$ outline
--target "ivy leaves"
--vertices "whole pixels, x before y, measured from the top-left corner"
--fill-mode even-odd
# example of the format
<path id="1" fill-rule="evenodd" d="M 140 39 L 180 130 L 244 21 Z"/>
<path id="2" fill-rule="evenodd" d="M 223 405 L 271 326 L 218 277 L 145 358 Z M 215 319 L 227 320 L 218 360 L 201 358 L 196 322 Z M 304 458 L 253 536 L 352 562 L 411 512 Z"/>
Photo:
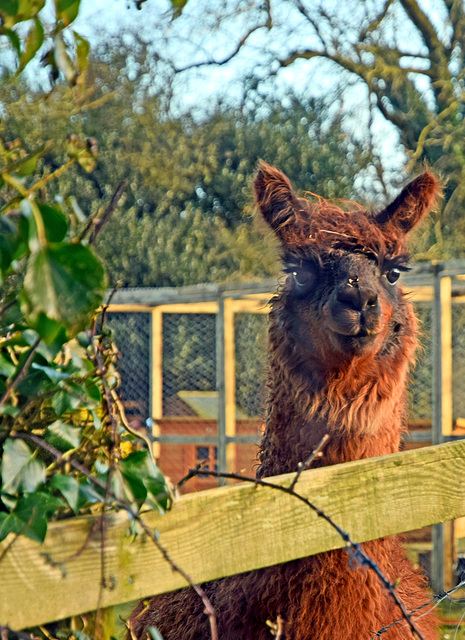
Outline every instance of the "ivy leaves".
<path id="1" fill-rule="evenodd" d="M 64 325 L 68 335 L 75 333 L 86 326 L 89 319 L 102 300 L 106 278 L 102 265 L 87 247 L 75 244 L 63 243 L 58 245 L 42 247 L 31 254 L 24 279 L 24 288 L 22 298 L 22 308 L 32 325 L 45 340 L 53 341 Z"/>
<path id="2" fill-rule="evenodd" d="M 29 154 L 16 142 L 6 145 L 0 144 L 0 197 L 5 203 L 0 211 L 0 436 L 0 541 L 10 534 L 27 536 L 39 542 L 44 540 L 49 520 L 94 510 L 126 508 L 135 519 L 143 504 L 162 513 L 170 506 L 171 496 L 167 482 L 146 451 L 136 451 L 124 428 L 125 420 L 116 390 L 119 378 L 116 366 L 117 352 L 109 332 L 95 320 L 108 282 L 103 266 L 91 247 L 95 224 L 94 218 L 76 219 L 58 205 L 46 201 L 47 185 L 54 174 L 40 175 L 41 159 L 49 144 Z M 94 140 L 84 141 L 73 135 L 64 144 L 68 160 L 54 172 L 59 177 L 67 167 L 77 162 L 85 172 L 94 171 L 98 149 Z M 62 10 L 71 9 L 73 3 L 62 2 Z"/>

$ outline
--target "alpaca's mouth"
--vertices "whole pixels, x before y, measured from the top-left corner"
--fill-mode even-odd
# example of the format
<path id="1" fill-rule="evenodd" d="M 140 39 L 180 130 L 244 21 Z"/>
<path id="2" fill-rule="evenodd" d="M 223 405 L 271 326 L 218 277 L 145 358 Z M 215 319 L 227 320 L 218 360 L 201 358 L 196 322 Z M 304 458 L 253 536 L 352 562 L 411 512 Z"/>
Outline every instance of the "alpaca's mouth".
<path id="1" fill-rule="evenodd" d="M 361 327 L 357 333 L 347 334 L 336 332 L 334 334 L 339 345 L 342 351 L 347 354 L 359 355 L 363 353 L 371 347 L 379 332 L 371 331 Z"/>
<path id="2" fill-rule="evenodd" d="M 339 337 L 344 338 L 348 338 L 357 340 L 370 339 L 374 339 L 378 335 L 379 331 L 375 330 L 370 330 L 365 326 L 355 328 L 352 330 L 343 331 L 339 331 L 335 329 L 332 331 Z"/>

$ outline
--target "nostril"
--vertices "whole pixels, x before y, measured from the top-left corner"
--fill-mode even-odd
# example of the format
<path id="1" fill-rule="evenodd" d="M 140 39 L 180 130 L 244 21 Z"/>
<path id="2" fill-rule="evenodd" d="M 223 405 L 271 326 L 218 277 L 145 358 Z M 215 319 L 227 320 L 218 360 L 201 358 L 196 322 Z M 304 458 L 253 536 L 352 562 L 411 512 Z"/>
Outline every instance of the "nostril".
<path id="1" fill-rule="evenodd" d="M 337 301 L 343 305 L 343 306 L 356 311 L 361 311 L 363 304 L 358 288 L 354 288 L 351 286 L 344 286 L 339 289 L 337 296 Z"/>
<path id="2" fill-rule="evenodd" d="M 367 307 L 373 307 L 377 306 L 378 302 L 378 295 L 376 294 L 371 295 L 373 296 L 368 297 L 367 302 Z"/>

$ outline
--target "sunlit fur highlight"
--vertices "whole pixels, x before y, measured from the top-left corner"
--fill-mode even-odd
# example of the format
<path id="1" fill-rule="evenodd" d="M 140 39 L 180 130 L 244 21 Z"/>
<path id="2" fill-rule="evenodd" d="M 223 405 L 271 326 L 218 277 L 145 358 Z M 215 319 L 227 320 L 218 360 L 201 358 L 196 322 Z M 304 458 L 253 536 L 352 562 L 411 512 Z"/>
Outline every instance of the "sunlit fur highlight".
<path id="1" fill-rule="evenodd" d="M 331 436 L 316 467 L 397 452 L 406 417 L 406 385 L 416 346 L 417 323 L 410 304 L 400 290 L 380 286 L 384 266 L 406 254 L 405 236 L 432 207 L 439 190 L 438 181 L 428 171 L 408 185 L 390 206 L 376 215 L 351 202 L 339 206 L 314 196 L 309 200 L 297 198 L 288 180 L 280 171 L 261 163 L 255 182 L 256 200 L 261 213 L 282 244 L 284 256 L 292 264 L 313 262 L 323 269 L 334 266 L 335 273 L 342 260 L 366 260 L 373 272 L 379 273 L 379 330 L 369 348 L 358 354 L 341 353 L 321 318 L 325 311 L 324 304 L 295 298 L 292 278 L 289 274 L 270 304 L 266 429 L 260 446 L 257 476 L 262 477 L 295 471 L 299 462 L 306 459 L 326 432 Z M 341 549 L 203 585 L 217 613 L 220 640 L 271 640 L 270 624 L 280 616 L 284 621 L 284 640 L 369 640 L 376 632 L 402 616 L 375 574 L 364 566 L 354 566 L 346 551 Z M 191 589 L 155 597 L 140 604 L 130 617 L 133 637 L 145 639 L 149 625 L 157 626 L 165 640 L 208 640 L 211 630 L 200 599 Z M 406 559 L 398 536 L 367 542 L 362 547 L 391 582 L 398 583 L 397 591 L 409 611 L 425 603 L 429 597 L 424 578 Z M 426 640 L 438 640 L 437 620 L 431 611 L 415 621 Z M 412 640 L 412 633 L 403 621 L 382 635 L 383 640 Z M 308 332 L 308 345 L 302 340 L 299 331 Z M 263 545 L 267 545 L 267 532 L 263 531 Z M 395 334 L 394 323 L 402 328 Z"/>

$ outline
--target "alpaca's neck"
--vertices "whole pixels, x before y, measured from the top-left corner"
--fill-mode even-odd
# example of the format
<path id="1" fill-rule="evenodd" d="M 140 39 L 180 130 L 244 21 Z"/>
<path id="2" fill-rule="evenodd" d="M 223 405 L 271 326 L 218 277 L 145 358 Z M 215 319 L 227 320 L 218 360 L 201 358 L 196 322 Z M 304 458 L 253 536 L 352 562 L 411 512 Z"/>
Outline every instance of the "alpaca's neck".
<path id="1" fill-rule="evenodd" d="M 268 377 L 268 403 L 266 421 L 266 430 L 261 443 L 259 475 L 265 476 L 294 471 L 299 463 L 308 457 L 327 432 L 330 437 L 322 458 L 314 466 L 320 466 L 391 453 L 398 450 L 406 412 L 406 383 L 409 360 L 406 354 L 354 361 L 323 375 L 321 371 L 304 370 L 289 366 L 277 350 L 270 353 Z"/>

